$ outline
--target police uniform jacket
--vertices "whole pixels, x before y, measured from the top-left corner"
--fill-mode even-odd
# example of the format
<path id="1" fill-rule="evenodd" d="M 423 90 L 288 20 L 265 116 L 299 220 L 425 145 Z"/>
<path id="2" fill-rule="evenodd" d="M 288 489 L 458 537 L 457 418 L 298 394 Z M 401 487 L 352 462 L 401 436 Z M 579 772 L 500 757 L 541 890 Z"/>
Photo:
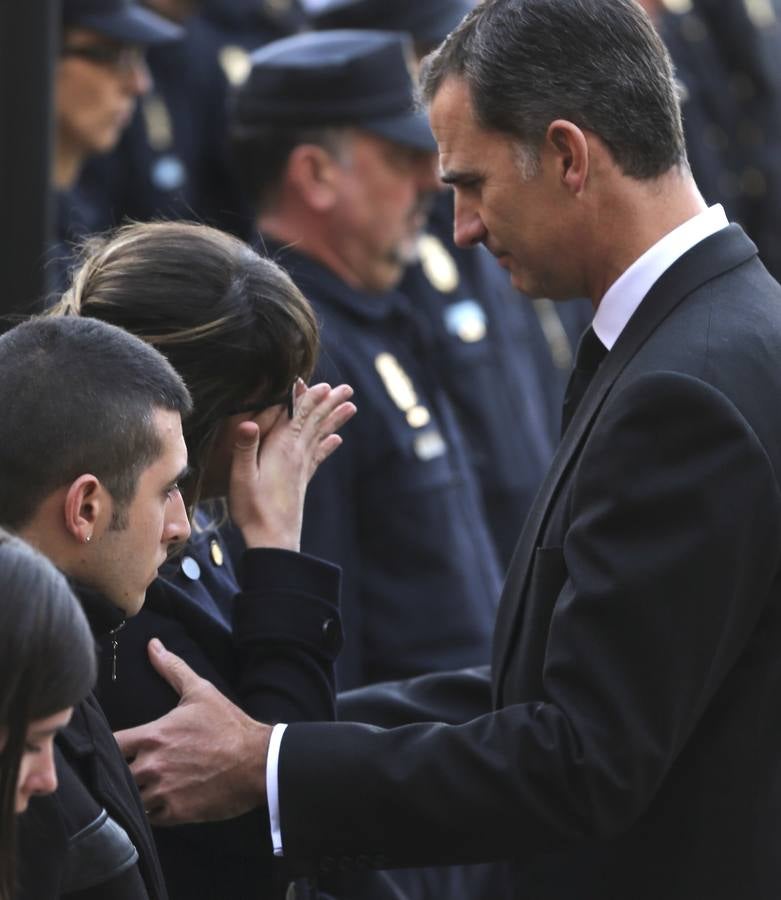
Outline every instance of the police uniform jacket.
<path id="1" fill-rule="evenodd" d="M 476 470 L 489 524 L 504 569 L 509 563 L 516 538 L 551 458 L 559 436 L 558 422 L 549 415 L 552 407 L 560 408 L 559 378 L 549 345 L 531 301 L 514 291 L 504 273 L 485 249 L 459 249 L 452 244 L 452 198 L 448 193 L 440 198 L 420 244 L 421 261 L 408 268 L 400 289 L 426 318 L 433 334 L 433 362 L 451 401 L 468 443 L 469 456 Z M 562 326 L 560 339 L 568 341 Z"/>
<path id="2" fill-rule="evenodd" d="M 379 680 L 486 661 L 490 650 L 490 635 L 500 587 L 499 567 L 460 429 L 430 362 L 430 348 L 406 298 L 394 292 L 375 296 L 355 290 L 314 262 L 290 251 L 279 258 L 314 306 L 322 325 L 321 366 L 315 378 L 352 384 L 359 414 L 342 429 L 343 447 L 320 467 L 309 488 L 304 516 L 302 547 L 317 556 L 335 561 L 343 567 L 342 609 L 345 628 L 345 648 L 338 662 L 339 689 Z"/>
<path id="3" fill-rule="evenodd" d="M 168 562 L 148 591 L 144 608 L 117 633 L 116 663 L 111 638 L 103 640 L 97 693 L 114 731 L 155 720 L 176 706 L 178 697 L 149 664 L 146 645 L 155 636 L 250 715 L 265 722 L 333 719 L 334 715 L 333 662 L 342 642 L 338 608 L 340 574 L 336 567 L 304 555 L 275 549 L 255 549 L 244 552 L 241 585 L 207 515 L 198 512 L 192 537 L 181 554 Z M 230 821 L 153 830 L 171 898 L 266 898 L 286 889 L 286 872 L 273 866 L 268 815 L 262 810 Z M 306 884 L 297 884 L 298 899 L 306 896 Z"/>
<path id="4" fill-rule="evenodd" d="M 147 60 L 154 82 L 152 90 L 139 99 L 135 115 L 112 152 L 91 158 L 80 175 L 79 189 L 98 213 L 100 230 L 121 224 L 124 220 L 181 219 L 201 221 L 248 238 L 251 218 L 229 164 L 227 132 L 227 112 L 228 82 L 219 61 L 219 38 L 211 26 L 195 14 L 186 21 L 182 40 L 147 49 Z"/>

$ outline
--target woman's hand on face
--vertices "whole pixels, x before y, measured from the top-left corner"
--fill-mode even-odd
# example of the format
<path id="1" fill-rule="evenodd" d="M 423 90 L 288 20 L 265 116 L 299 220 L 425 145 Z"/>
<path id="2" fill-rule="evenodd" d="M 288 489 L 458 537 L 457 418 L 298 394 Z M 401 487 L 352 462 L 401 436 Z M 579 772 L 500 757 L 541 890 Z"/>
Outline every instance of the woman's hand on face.
<path id="1" fill-rule="evenodd" d="M 341 385 L 333 388 L 323 383 L 308 388 L 300 379 L 294 389 L 293 417 L 288 419 L 287 410 L 281 407 L 268 410 L 238 425 L 232 461 L 228 501 L 232 520 L 240 529 L 248 547 L 274 547 L 299 551 L 304 501 L 308 483 L 318 466 L 341 445 L 342 440 L 336 432 L 356 413 L 356 407 L 349 401 L 353 393 L 351 386 Z"/>

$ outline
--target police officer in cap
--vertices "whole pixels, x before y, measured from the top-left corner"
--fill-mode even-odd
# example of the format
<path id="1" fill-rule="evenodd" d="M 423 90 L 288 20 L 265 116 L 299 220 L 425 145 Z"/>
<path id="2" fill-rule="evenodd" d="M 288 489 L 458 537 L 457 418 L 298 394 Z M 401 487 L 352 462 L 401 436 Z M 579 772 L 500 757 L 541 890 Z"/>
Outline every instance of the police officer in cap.
<path id="1" fill-rule="evenodd" d="M 640 0 L 653 19 L 673 59 L 680 88 L 683 118 L 690 167 L 707 201 L 723 203 L 730 217 L 740 222 L 758 246 L 763 261 L 777 279 L 781 274 L 781 217 L 778 212 L 781 193 L 781 67 L 781 27 L 773 3 L 744 0 L 691 0 L 685 4 L 668 0 Z"/>
<path id="2" fill-rule="evenodd" d="M 47 264 L 50 290 L 58 294 L 67 284 L 67 272 L 72 260 L 73 244 L 99 224 L 94 211 L 76 187 L 81 170 L 90 157 L 108 152 L 114 147 L 130 121 L 138 99 L 150 89 L 151 83 L 144 55 L 149 46 L 178 39 L 182 33 L 178 27 L 131 0 L 62 0 L 62 37 L 55 77 L 55 132 L 52 177 L 57 207 L 57 232 L 55 245 L 49 249 Z"/>
<path id="3" fill-rule="evenodd" d="M 572 348 L 591 315 L 591 304 L 573 306 L 562 314 L 551 302 L 534 303 L 520 296 L 486 249 L 466 250 L 454 246 L 452 195 L 441 190 L 417 247 L 417 259 L 408 266 L 400 288 L 426 317 L 434 339 L 434 362 L 459 417 L 479 481 L 488 519 L 503 567 L 509 563 L 520 528 L 558 441 L 562 391 L 572 363 Z M 412 37 L 418 59 L 438 45 L 474 5 L 470 0 L 398 0 L 391 4 L 378 0 L 327 0 L 310 4 L 310 22 L 313 28 L 382 28 L 406 32 Z"/>
<path id="4" fill-rule="evenodd" d="M 500 570 L 460 430 L 432 362 L 433 350 L 410 302 L 395 289 L 413 255 L 432 195 L 438 188 L 432 138 L 424 113 L 413 111 L 412 45 L 399 33 L 346 30 L 304 34 L 274 42 L 253 55 L 250 75 L 237 94 L 232 123 L 233 149 L 264 240 L 316 308 L 322 324 L 321 377 L 348 381 L 354 388 L 359 415 L 344 428 L 341 454 L 325 463 L 312 483 L 305 508 L 302 549 L 343 565 L 342 605 L 346 641 L 337 669 L 340 688 L 437 669 L 488 662 Z"/>
<path id="5" fill-rule="evenodd" d="M 141 98 L 132 121 L 113 152 L 89 162 L 78 185 L 100 214 L 100 227 L 111 227 L 127 219 L 142 221 L 153 219 L 196 219 L 246 237 L 251 222 L 242 207 L 240 194 L 232 174 L 227 151 L 227 100 L 229 83 L 219 59 L 220 39 L 214 27 L 202 16 L 198 0 L 142 0 L 147 7 L 181 25 L 184 35 L 175 45 L 149 49 L 147 60 L 153 80 L 152 88 Z"/>

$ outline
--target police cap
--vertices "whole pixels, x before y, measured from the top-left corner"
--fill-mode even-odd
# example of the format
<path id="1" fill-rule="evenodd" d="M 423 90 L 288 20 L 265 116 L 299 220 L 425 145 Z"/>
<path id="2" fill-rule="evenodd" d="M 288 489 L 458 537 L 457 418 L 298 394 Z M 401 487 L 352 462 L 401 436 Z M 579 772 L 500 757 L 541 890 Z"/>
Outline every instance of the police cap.
<path id="1" fill-rule="evenodd" d="M 310 1 L 308 5 L 311 27 L 318 29 L 353 28 L 370 28 L 403 31 L 409 33 L 417 43 L 424 45 L 438 45 L 473 7 L 474 3 L 469 0 L 320 0 L 316 3 Z"/>
<path id="2" fill-rule="evenodd" d="M 302 33 L 273 42 L 256 51 L 251 57 L 251 71 L 235 97 L 234 120 L 238 127 L 250 129 L 256 125 L 321 126 L 356 126 L 401 144 L 432 151 L 436 148 L 425 113 L 415 108 L 411 43 L 405 35 L 391 32 L 349 30 Z"/>
<path id="3" fill-rule="evenodd" d="M 145 45 L 151 45 L 179 39 L 183 33 L 181 28 L 164 18 L 143 7 L 133 0 L 62 0 L 62 24 L 67 27 L 82 27 L 122 43 Z"/>

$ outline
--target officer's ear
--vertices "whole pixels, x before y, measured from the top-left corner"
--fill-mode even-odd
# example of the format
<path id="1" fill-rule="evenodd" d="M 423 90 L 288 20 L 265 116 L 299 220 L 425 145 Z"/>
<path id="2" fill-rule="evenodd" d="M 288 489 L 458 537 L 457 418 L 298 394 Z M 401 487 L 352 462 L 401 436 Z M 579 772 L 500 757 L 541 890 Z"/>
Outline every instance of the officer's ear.
<path id="1" fill-rule="evenodd" d="M 328 150 L 316 144 L 301 144 L 294 148 L 289 157 L 287 171 L 288 180 L 308 207 L 317 212 L 327 212 L 335 203 L 338 198 L 337 179 L 339 174 L 340 164 Z"/>
<path id="2" fill-rule="evenodd" d="M 96 529 L 102 529 L 106 520 L 111 517 L 112 501 L 111 496 L 97 477 L 91 474 L 84 474 L 76 478 L 67 489 L 63 509 L 66 530 L 81 543 L 89 543 Z"/>

